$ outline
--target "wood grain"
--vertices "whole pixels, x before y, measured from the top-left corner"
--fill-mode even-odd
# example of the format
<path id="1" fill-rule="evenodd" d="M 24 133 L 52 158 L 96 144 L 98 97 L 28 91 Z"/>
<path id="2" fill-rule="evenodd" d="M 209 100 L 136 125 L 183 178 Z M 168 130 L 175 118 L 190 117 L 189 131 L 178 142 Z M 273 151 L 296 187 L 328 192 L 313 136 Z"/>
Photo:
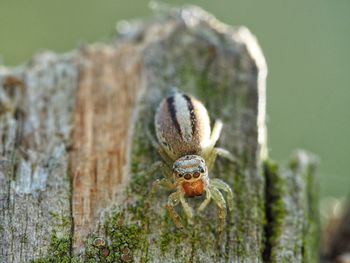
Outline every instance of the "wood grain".
<path id="1" fill-rule="evenodd" d="M 107 46 L 95 46 L 82 49 L 79 66 L 79 78 L 73 119 L 72 148 L 70 156 L 70 172 L 72 179 L 72 213 L 74 221 L 74 247 L 79 248 L 83 245 L 83 238 L 97 227 L 100 217 L 100 213 L 110 204 L 115 202 L 119 185 L 125 180 L 124 169 L 126 165 L 130 126 L 130 118 L 133 112 L 140 73 L 139 66 L 134 60 L 132 64 L 126 60 L 134 56 L 132 47 L 115 49 Z"/>

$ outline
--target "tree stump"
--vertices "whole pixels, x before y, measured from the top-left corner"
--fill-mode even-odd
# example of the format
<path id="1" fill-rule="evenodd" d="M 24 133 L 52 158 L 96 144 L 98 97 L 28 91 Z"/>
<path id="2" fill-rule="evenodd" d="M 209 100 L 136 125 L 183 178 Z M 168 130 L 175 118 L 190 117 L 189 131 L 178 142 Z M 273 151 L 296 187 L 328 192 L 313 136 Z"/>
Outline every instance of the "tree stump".
<path id="1" fill-rule="evenodd" d="M 318 257 L 318 220 L 315 175 L 315 158 L 303 152 L 297 152 L 286 167 L 279 167 L 267 159 L 265 116 L 265 80 L 267 71 L 264 58 L 254 36 L 244 27 L 231 28 L 197 7 L 188 7 L 171 11 L 146 21 L 124 23 L 117 40 L 110 44 L 87 45 L 68 54 L 58 55 L 51 52 L 44 52 L 35 56 L 30 63 L 13 69 L 0 68 L 0 209 L 0 262 L 257 262 L 316 262 Z M 212 120 L 221 119 L 225 125 L 219 144 L 232 152 L 237 160 L 236 165 L 219 159 L 211 176 L 227 181 L 234 191 L 234 211 L 228 215 L 225 231 L 220 238 L 217 232 L 217 210 L 213 203 L 201 214 L 196 214 L 193 225 L 186 225 L 184 230 L 177 230 L 166 212 L 165 206 L 169 191 L 159 190 L 154 199 L 149 196 L 151 185 L 161 174 L 147 176 L 142 172 L 159 158 L 146 133 L 154 134 L 153 119 L 157 104 L 175 87 L 198 98 L 205 104 Z M 189 203 L 195 207 L 202 199 L 197 198 Z"/>

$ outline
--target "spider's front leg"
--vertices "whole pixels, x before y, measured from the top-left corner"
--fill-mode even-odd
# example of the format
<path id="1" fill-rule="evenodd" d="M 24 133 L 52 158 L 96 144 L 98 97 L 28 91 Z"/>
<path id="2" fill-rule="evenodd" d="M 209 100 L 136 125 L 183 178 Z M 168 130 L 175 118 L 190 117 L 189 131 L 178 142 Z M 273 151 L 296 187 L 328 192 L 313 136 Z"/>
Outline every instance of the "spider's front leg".
<path id="1" fill-rule="evenodd" d="M 231 188 L 228 184 L 221 180 L 216 178 L 212 179 L 211 179 L 209 184 L 210 186 L 206 188 L 206 197 L 205 199 L 198 208 L 197 211 L 200 212 L 204 210 L 211 200 L 212 196 L 210 187 L 214 187 L 221 190 L 225 191 L 227 194 L 227 199 L 228 207 L 229 211 L 233 211 L 233 205 L 234 207 L 233 198 L 233 193 Z"/>
<path id="2" fill-rule="evenodd" d="M 208 187 L 206 187 L 206 195 L 205 199 L 197 209 L 198 212 L 200 212 L 204 210 L 211 200 L 212 196 L 211 198 L 211 193 Z"/>
<path id="3" fill-rule="evenodd" d="M 192 224 L 193 222 L 192 223 L 193 211 L 191 207 L 190 207 L 185 199 L 183 192 L 181 195 L 180 193 L 180 201 L 181 203 L 187 218 L 189 224 Z"/>
<path id="4" fill-rule="evenodd" d="M 182 193 L 180 191 L 176 191 L 178 192 L 173 193 L 168 197 L 168 201 L 166 207 L 169 213 L 170 217 L 174 223 L 177 228 L 182 228 L 184 227 L 182 223 L 181 224 L 181 219 L 177 212 L 175 211 L 174 207 L 179 204 Z"/>
<path id="5" fill-rule="evenodd" d="M 226 206 L 226 202 L 220 191 L 215 187 L 210 187 L 211 194 L 213 199 L 216 203 L 218 207 L 219 211 L 218 212 L 219 223 L 218 230 L 219 233 L 222 233 L 224 229 L 226 221 L 226 212 L 227 208 Z"/>
<path id="6" fill-rule="evenodd" d="M 145 206 L 150 207 L 153 199 L 156 193 L 159 188 L 165 188 L 171 190 L 176 189 L 176 183 L 173 182 L 171 178 L 171 171 L 163 162 L 159 161 L 158 161 L 154 163 L 140 176 L 150 176 L 157 172 L 157 171 L 161 171 L 164 177 L 165 178 L 155 180 L 152 184 L 150 190 L 145 198 Z"/>
<path id="7" fill-rule="evenodd" d="M 157 161 L 150 167 L 148 173 L 152 174 L 160 170 L 165 178 L 159 179 L 153 182 L 150 192 L 150 195 L 153 196 L 156 192 L 158 188 L 163 187 L 169 190 L 173 190 L 176 189 L 177 184 L 173 182 L 173 177 L 171 169 L 165 164 L 161 161 Z"/>
<path id="8" fill-rule="evenodd" d="M 233 201 L 233 193 L 231 188 L 228 184 L 221 180 L 216 178 L 210 180 L 210 184 L 211 186 L 224 191 L 227 193 L 227 202 L 229 211 L 233 211 L 234 204 Z"/>

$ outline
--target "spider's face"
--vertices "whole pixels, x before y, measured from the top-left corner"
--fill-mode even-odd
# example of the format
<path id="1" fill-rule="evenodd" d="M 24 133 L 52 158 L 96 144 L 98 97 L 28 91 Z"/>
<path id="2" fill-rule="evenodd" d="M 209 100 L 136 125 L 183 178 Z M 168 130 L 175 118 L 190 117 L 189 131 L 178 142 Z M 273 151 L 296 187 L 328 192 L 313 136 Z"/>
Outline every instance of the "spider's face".
<path id="1" fill-rule="evenodd" d="M 187 181 L 195 181 L 201 178 L 206 175 L 207 175 L 207 168 L 205 162 L 205 160 L 201 157 L 197 155 L 186 155 L 176 160 L 173 166 L 173 172 L 177 180 L 179 179 Z"/>

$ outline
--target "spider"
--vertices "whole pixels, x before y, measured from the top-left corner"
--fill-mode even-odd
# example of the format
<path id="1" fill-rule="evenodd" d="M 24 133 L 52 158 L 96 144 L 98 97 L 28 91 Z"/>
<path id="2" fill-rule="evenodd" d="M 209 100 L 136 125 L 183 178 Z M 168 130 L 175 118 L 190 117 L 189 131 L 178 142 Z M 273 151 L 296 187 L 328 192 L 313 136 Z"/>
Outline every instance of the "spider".
<path id="1" fill-rule="evenodd" d="M 227 206 L 230 212 L 233 210 L 233 194 L 230 186 L 220 179 L 214 178 L 209 178 L 209 173 L 212 169 L 215 161 L 218 155 L 234 161 L 232 154 L 225 149 L 214 147 L 220 136 L 222 128 L 222 122 L 217 120 L 212 130 L 210 128 L 210 120 L 206 109 L 202 103 L 193 97 L 182 93 L 177 92 L 172 95 L 162 100 L 156 112 L 155 119 L 155 129 L 158 141 L 152 140 L 152 143 L 157 150 L 162 160 L 155 163 L 149 168 L 149 173 L 153 173 L 160 170 L 165 178 L 153 182 L 152 193 L 160 186 L 175 191 L 169 195 L 166 207 L 176 227 L 183 228 L 180 216 L 175 210 L 174 207 L 181 203 L 189 223 L 192 223 L 193 211 L 192 207 L 187 203 L 186 198 L 205 195 L 205 199 L 196 210 L 199 212 L 204 210 L 213 198 L 218 207 L 218 214 L 219 222 L 218 231 L 222 232 L 225 226 Z M 225 200 L 220 190 L 227 192 L 227 205 Z"/>

